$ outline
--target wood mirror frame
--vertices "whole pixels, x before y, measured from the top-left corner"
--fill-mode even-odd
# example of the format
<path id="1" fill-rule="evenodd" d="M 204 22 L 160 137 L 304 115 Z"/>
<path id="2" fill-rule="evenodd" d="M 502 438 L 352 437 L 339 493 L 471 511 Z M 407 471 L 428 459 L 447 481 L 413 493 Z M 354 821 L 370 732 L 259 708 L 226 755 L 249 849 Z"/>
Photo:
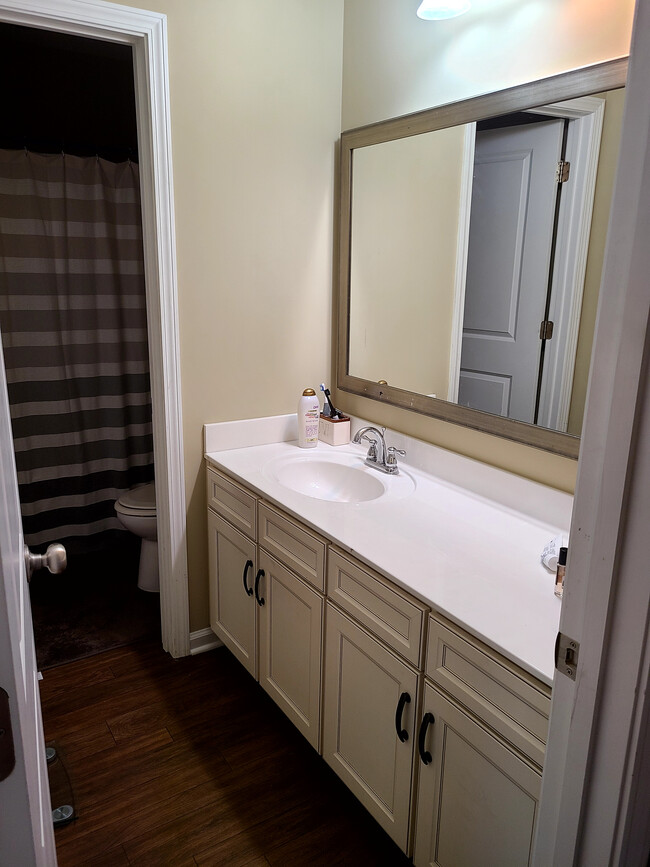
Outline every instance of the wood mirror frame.
<path id="1" fill-rule="evenodd" d="M 354 149 L 501 115 L 623 87 L 626 83 L 628 58 L 621 58 L 534 82 L 343 132 L 340 140 L 338 271 L 338 315 L 336 365 L 336 386 L 340 390 L 505 438 L 571 458 L 578 458 L 580 437 L 468 408 L 443 400 L 354 376 L 349 373 L 350 285 L 351 230 L 352 222 L 352 162 Z"/>

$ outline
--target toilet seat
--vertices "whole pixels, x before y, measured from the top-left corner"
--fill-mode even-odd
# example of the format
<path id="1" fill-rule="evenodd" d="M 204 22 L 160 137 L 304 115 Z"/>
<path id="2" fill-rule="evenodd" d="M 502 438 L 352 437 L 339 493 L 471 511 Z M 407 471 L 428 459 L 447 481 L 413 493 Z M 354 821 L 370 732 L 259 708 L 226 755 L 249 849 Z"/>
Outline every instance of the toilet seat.
<path id="1" fill-rule="evenodd" d="M 115 510 L 121 514 L 144 517 L 156 517 L 156 504 L 155 483 L 152 482 L 124 492 L 115 503 Z"/>

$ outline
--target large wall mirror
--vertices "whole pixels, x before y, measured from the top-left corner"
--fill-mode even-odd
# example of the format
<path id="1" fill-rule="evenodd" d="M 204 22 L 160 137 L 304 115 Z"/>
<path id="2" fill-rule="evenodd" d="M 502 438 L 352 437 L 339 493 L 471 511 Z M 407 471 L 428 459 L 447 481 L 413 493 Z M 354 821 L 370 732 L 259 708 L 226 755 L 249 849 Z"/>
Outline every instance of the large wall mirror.
<path id="1" fill-rule="evenodd" d="M 340 187 L 341 212 L 337 385 L 340 389 L 572 457 L 578 453 L 606 231 L 621 128 L 627 60 L 621 59 L 477 98 L 345 132 L 341 136 Z"/>

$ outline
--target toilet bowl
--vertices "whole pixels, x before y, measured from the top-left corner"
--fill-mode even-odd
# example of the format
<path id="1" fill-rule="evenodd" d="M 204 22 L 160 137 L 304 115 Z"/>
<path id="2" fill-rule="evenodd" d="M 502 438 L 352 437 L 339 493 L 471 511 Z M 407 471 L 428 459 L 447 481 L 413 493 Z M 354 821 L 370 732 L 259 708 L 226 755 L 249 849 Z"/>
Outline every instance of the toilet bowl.
<path id="1" fill-rule="evenodd" d="M 155 483 L 151 482 L 125 492 L 116 501 L 114 506 L 119 522 L 128 530 L 141 538 L 141 546 L 138 577 L 138 588 L 150 592 L 159 592 L 159 577 L 157 543 L 157 525 L 155 487 Z"/>

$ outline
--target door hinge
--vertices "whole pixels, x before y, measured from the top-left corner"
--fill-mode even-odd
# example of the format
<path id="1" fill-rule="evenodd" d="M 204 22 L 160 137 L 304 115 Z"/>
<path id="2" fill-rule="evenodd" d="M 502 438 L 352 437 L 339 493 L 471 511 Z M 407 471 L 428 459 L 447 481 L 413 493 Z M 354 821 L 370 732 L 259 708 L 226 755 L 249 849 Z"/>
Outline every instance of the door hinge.
<path id="1" fill-rule="evenodd" d="M 540 335 L 539 333 L 540 340 L 550 340 L 553 335 L 554 323 L 550 320 L 542 320 L 540 327 Z"/>
<path id="2" fill-rule="evenodd" d="M 569 180 L 570 170 L 570 162 L 563 160 L 559 160 L 557 164 L 556 175 L 555 181 L 559 184 L 564 183 Z"/>
<path id="3" fill-rule="evenodd" d="M 579 654 L 579 643 L 563 633 L 558 632 L 555 647 L 555 666 L 558 671 L 575 681 Z"/>

